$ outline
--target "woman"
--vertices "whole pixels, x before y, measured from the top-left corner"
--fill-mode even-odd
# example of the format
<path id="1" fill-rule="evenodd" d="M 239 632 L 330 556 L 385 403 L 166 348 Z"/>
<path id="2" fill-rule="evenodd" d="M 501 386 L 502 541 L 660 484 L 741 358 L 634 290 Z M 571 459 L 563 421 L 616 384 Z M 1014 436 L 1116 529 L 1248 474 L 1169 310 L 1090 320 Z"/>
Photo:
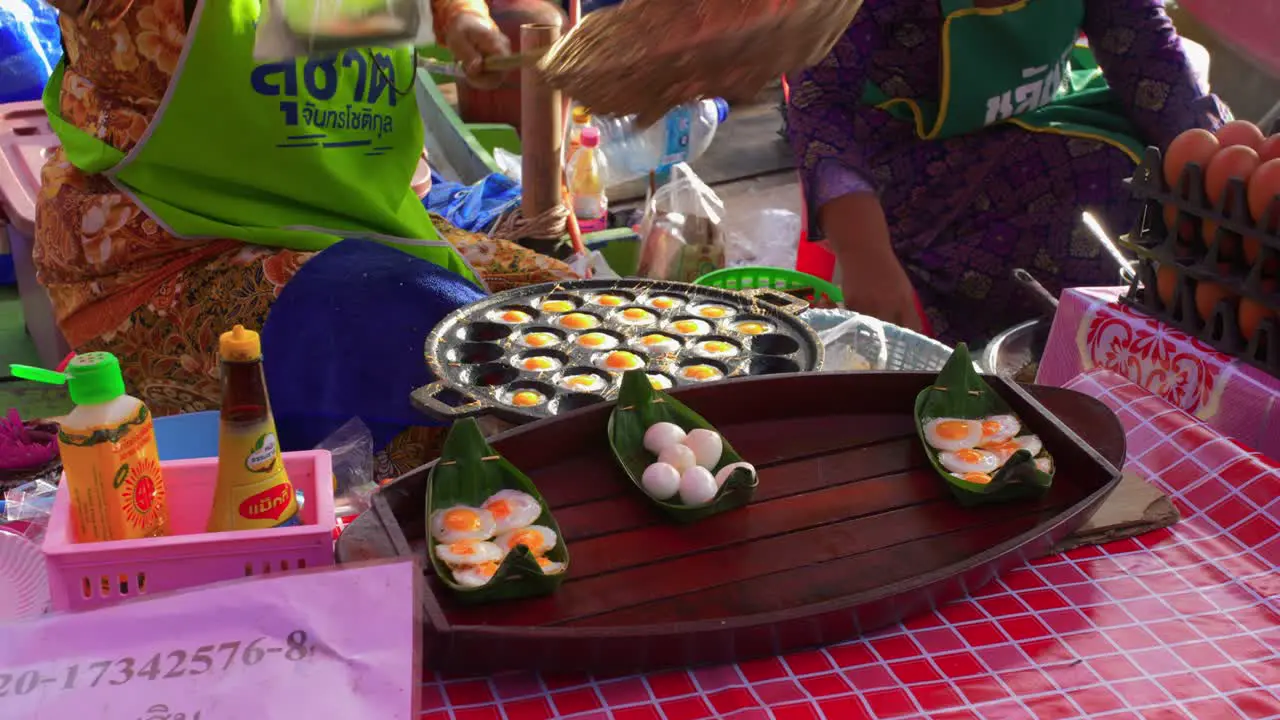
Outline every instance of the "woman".
<path id="1" fill-rule="evenodd" d="M 436 302 L 435 316 L 452 308 L 420 280 L 441 268 L 490 289 L 574 277 L 567 266 L 514 245 L 459 231 L 427 213 L 409 186 L 423 149 L 423 132 L 413 92 L 413 51 L 374 48 L 288 62 L 258 63 L 252 58 L 260 0 L 58 0 L 66 57 L 46 89 L 45 104 L 62 145 L 46 162 L 37 213 L 35 261 L 54 305 L 61 330 L 76 351 L 105 350 L 119 355 L 131 390 L 160 415 L 218 407 L 217 337 L 235 324 L 261 328 L 272 306 L 301 268 L 345 237 L 372 237 L 380 241 L 346 248 L 342 261 L 351 272 L 335 281 L 352 297 L 390 282 L 405 289 L 393 300 L 413 311 Z M 432 0 L 436 35 L 474 72 L 483 57 L 509 52 L 507 42 L 489 19 L 484 0 Z M 379 327 L 346 328 L 346 361 L 375 361 L 359 354 Z M 419 367 L 422 336 L 399 339 Z M 485 84 L 495 79 L 472 72 L 471 82 Z M 386 245 L 403 251 L 387 263 Z M 421 448 L 420 433 L 401 437 Z M 315 309 L 321 323 L 328 308 Z M 407 394 L 394 391 L 407 407 Z"/>
<path id="2" fill-rule="evenodd" d="M 1127 229 L 1137 208 L 1121 182 L 1131 175 L 1144 145 L 1166 146 L 1180 132 L 1193 127 L 1217 129 L 1229 113 L 1197 80 L 1159 0 L 868 0 L 827 59 L 793 78 L 788 118 L 791 138 L 816 226 L 836 255 L 848 307 L 918 330 L 927 322 L 941 340 L 981 344 L 1003 329 L 1035 315 L 1036 309 L 1011 278 L 1013 268 L 1025 267 L 1055 293 L 1068 286 L 1117 284 L 1117 267 L 1080 225 L 1081 211 L 1091 209 L 1112 229 Z M 1083 30 L 1092 52 L 1075 47 Z M 916 310 L 916 295 L 925 309 L 923 319 Z"/>

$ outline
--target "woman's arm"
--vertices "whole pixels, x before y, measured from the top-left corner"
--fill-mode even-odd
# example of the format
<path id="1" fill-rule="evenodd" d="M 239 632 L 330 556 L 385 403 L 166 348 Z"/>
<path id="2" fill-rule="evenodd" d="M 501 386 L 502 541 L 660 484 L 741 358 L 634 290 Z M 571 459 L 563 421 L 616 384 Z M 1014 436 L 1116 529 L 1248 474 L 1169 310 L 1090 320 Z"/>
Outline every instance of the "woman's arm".
<path id="1" fill-rule="evenodd" d="M 1229 119 L 1229 109 L 1197 81 L 1180 39 L 1160 0 L 1086 0 L 1086 13 L 1083 28 L 1090 41 L 1090 46 L 1112 89 L 1146 142 L 1165 148 L 1181 132 L 1193 128 L 1215 130 Z"/>
<path id="2" fill-rule="evenodd" d="M 470 15 L 491 22 L 491 18 L 487 4 L 484 0 L 431 0 L 434 33 L 438 42 L 444 43 L 452 22 L 461 15 Z"/>

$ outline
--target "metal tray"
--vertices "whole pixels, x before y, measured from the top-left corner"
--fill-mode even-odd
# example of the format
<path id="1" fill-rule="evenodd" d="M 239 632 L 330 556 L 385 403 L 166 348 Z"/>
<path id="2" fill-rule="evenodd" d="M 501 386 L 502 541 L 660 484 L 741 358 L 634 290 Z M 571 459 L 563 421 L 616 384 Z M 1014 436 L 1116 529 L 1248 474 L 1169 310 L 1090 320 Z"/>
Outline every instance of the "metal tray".
<path id="1" fill-rule="evenodd" d="M 668 281 L 606 279 L 543 284 L 508 290 L 453 312 L 435 327 L 426 340 L 425 356 L 436 381 L 412 392 L 412 403 L 423 412 L 445 421 L 487 413 L 518 423 L 545 418 L 615 398 L 624 370 L 646 367 L 652 379 L 665 387 L 695 385 L 724 378 L 804 372 L 821 369 L 824 349 L 816 333 L 796 316 L 808 308 L 808 302 L 773 289 L 734 291 Z M 641 365 L 607 365 L 608 356 L 618 352 L 630 353 Z M 711 377 L 703 381 L 684 375 L 690 365 L 708 366 Z M 515 396 L 523 391 L 537 393 L 536 404 L 520 407 Z M 657 333 L 671 340 L 664 346 L 645 346 L 643 338 Z M 728 352 L 710 352 L 702 344 L 711 341 L 728 343 Z M 577 313 L 590 316 L 590 327 L 570 328 Z M 742 323 L 759 323 L 763 331 L 752 335 L 741 331 Z M 678 322 L 696 320 L 694 332 L 682 333 Z M 546 333 L 543 346 L 529 344 L 530 334 Z M 543 370 L 527 364 L 534 357 L 549 360 Z M 723 308 L 723 318 L 702 313 L 709 308 Z M 662 307 L 659 298 L 671 298 L 672 307 Z M 588 378 L 571 385 L 572 377 Z"/>

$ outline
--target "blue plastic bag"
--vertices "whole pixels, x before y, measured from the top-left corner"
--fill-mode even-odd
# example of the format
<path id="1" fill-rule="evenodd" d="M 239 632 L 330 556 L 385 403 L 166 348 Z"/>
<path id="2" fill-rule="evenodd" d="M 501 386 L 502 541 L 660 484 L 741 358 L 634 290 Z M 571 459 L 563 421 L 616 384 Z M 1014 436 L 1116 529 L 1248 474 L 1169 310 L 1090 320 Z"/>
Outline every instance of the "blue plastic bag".
<path id="1" fill-rule="evenodd" d="M 0 0 L 0 104 L 38 99 L 52 71 L 62 56 L 61 36 L 57 21 L 57 11 L 41 0 Z"/>

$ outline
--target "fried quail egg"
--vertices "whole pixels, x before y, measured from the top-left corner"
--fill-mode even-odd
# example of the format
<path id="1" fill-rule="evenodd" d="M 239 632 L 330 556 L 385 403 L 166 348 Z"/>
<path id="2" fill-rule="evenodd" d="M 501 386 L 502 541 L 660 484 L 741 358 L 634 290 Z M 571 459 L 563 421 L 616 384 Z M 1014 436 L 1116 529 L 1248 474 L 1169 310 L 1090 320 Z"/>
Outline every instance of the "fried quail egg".
<path id="1" fill-rule="evenodd" d="M 721 305 L 711 304 L 696 307 L 693 310 L 694 314 L 710 319 L 717 320 L 732 316 L 735 312 L 731 308 Z"/>
<path id="2" fill-rule="evenodd" d="M 1005 442 L 1017 435 L 1021 428 L 1021 423 L 1015 415 L 994 415 L 981 420 L 982 432 L 982 439 L 980 444 L 984 447 L 988 445 L 997 445 Z"/>
<path id="3" fill-rule="evenodd" d="M 946 451 L 938 453 L 938 460 L 947 470 L 961 475 L 972 472 L 985 473 L 990 473 L 998 469 L 1001 463 L 996 455 L 987 451 L 972 449 L 963 449 L 955 451 Z"/>
<path id="4" fill-rule="evenodd" d="M 533 332 L 523 335 L 519 342 L 526 347 L 539 348 L 552 346 L 558 344 L 560 339 L 557 335 L 547 332 Z"/>
<path id="5" fill-rule="evenodd" d="M 679 306 L 682 301 L 677 298 L 669 296 L 658 295 L 653 297 L 648 300 L 647 304 L 652 307 L 661 310 L 669 310 Z"/>
<path id="6" fill-rule="evenodd" d="M 769 323 L 757 320 L 745 320 L 740 321 L 733 325 L 733 329 L 737 332 L 744 335 L 753 336 L 762 335 L 771 332 L 775 328 Z"/>
<path id="7" fill-rule="evenodd" d="M 533 496 L 520 491 L 507 489 L 498 492 L 491 496 L 481 506 L 492 515 L 496 524 L 495 533 L 503 533 L 516 529 L 532 525 L 542 513 L 542 507 Z"/>
<path id="8" fill-rule="evenodd" d="M 686 336 L 700 335 L 710 333 L 711 327 L 706 321 L 695 319 L 683 319 L 671 323 L 670 328 L 675 333 Z"/>
<path id="9" fill-rule="evenodd" d="M 681 474 L 674 466 L 659 462 L 649 465 L 645 470 L 641 479 L 641 484 L 646 493 L 656 500 L 667 500 L 675 496 L 680 489 Z"/>
<path id="10" fill-rule="evenodd" d="M 1039 454 L 1042 449 L 1042 443 L 1036 435 L 1026 435 L 1013 438 L 1002 443 L 984 446 L 983 449 L 996 455 L 1002 465 L 1007 462 L 1017 452 L 1024 449 L 1031 453 L 1033 457 Z"/>
<path id="11" fill-rule="evenodd" d="M 595 328 L 599 326 L 600 320 L 594 316 L 588 314 L 575 312 L 561 316 L 558 321 L 561 326 L 567 328 L 577 330 L 586 330 Z"/>
<path id="12" fill-rule="evenodd" d="M 547 398 L 542 393 L 535 390 L 524 389 L 516 391 L 510 395 L 509 401 L 511 405 L 524 408 L 535 407 L 546 402 Z"/>
<path id="13" fill-rule="evenodd" d="M 651 387 L 655 390 L 663 390 L 670 389 L 673 385 L 671 380 L 663 374 L 652 373 L 647 376 L 650 382 Z"/>
<path id="14" fill-rule="evenodd" d="M 510 325 L 516 325 L 525 323 L 532 320 L 532 316 L 528 313 L 522 310 L 514 308 L 505 308 L 507 309 L 496 310 L 489 313 L 488 318 L 495 322 Z"/>
<path id="15" fill-rule="evenodd" d="M 487 540 L 495 534 L 496 522 L 491 513 L 483 509 L 459 505 L 434 512 L 431 519 L 432 536 L 440 543 L 453 543 L 468 540 Z"/>
<path id="16" fill-rule="evenodd" d="M 570 301 L 561 299 L 545 300 L 541 306 L 542 311 L 550 313 L 568 313 L 575 309 L 575 305 Z"/>
<path id="17" fill-rule="evenodd" d="M 756 469 L 750 463 L 742 462 L 737 462 L 726 466 L 716 473 L 715 478 L 717 486 L 723 486 L 730 476 L 740 469 L 744 469 L 749 470 L 752 476 L 756 476 Z"/>
<path id="18" fill-rule="evenodd" d="M 645 449 L 656 456 L 668 448 L 685 443 L 687 435 L 683 429 L 673 423 L 665 422 L 658 422 L 649 427 L 643 435 L 643 445 Z"/>
<path id="19" fill-rule="evenodd" d="M 681 501 L 686 505 L 697 507 L 710 503 L 718 493 L 719 489 L 714 476 L 705 468 L 696 466 L 683 472 L 680 477 L 679 494 Z"/>
<path id="20" fill-rule="evenodd" d="M 628 299 L 617 295 L 607 294 L 602 294 L 593 297 L 592 300 L 595 304 L 608 307 L 617 307 L 626 304 Z"/>
<path id="21" fill-rule="evenodd" d="M 1047 474 L 1052 475 L 1054 471 L 1053 461 L 1050 456 L 1045 455 L 1034 459 L 1035 467 L 1041 472 Z"/>
<path id="22" fill-rule="evenodd" d="M 977 447 L 982 437 L 982 426 L 980 422 L 972 420 L 949 418 L 935 418 L 925 423 L 924 428 L 925 439 L 930 446 L 938 450 L 949 451 L 955 451 Z"/>
<path id="23" fill-rule="evenodd" d="M 695 347 L 696 351 L 705 357 L 721 359 L 733 357 L 739 355 L 739 348 L 731 342 L 720 340 L 709 340 L 697 343 Z"/>
<path id="24" fill-rule="evenodd" d="M 626 351 L 614 351 L 603 356 L 599 361 L 599 366 L 603 369 L 614 371 L 625 371 L 639 369 L 644 367 L 645 361 L 639 356 L 633 353 Z"/>
<path id="25" fill-rule="evenodd" d="M 519 528 L 500 535 L 495 540 L 496 544 L 506 552 L 510 552 L 520 545 L 525 545 L 534 556 L 541 556 L 556 546 L 557 540 L 556 533 L 548 527 L 536 525 Z"/>
<path id="26" fill-rule="evenodd" d="M 604 390 L 608 384 L 604 379 L 597 375 L 589 373 L 580 373 L 582 374 L 569 375 L 562 378 L 559 383 L 562 388 L 574 392 L 598 393 Z"/>
<path id="27" fill-rule="evenodd" d="M 460 586 L 473 588 L 485 586 L 495 575 L 500 565 L 497 561 L 453 570 L 454 581 Z"/>
<path id="28" fill-rule="evenodd" d="M 480 540 L 464 540 L 452 543 L 438 543 L 435 547 L 435 553 L 441 561 L 452 567 L 470 566 L 499 561 L 503 558 L 503 551 L 494 543 Z"/>
<path id="29" fill-rule="evenodd" d="M 605 333 L 597 332 L 592 332 L 581 335 L 577 338 L 576 342 L 579 346 L 599 350 L 609 350 L 615 348 L 618 344 L 618 340 L 613 336 Z"/>
<path id="30" fill-rule="evenodd" d="M 623 310 L 618 314 L 619 320 L 624 324 L 636 326 L 652 324 L 657 321 L 657 317 L 651 312 L 642 308 L 631 307 Z"/>
<path id="31" fill-rule="evenodd" d="M 695 382 L 708 382 L 718 380 L 724 377 L 723 371 L 711 365 L 699 364 L 684 367 L 680 369 L 679 373 L 681 377 L 687 380 Z"/>
<path id="32" fill-rule="evenodd" d="M 960 479 L 974 484 L 983 485 L 989 484 L 992 480 L 991 475 L 981 472 L 968 472 L 955 476 Z"/>
<path id="33" fill-rule="evenodd" d="M 562 365 L 561 361 L 553 357 L 541 355 L 535 355 L 526 357 L 517 361 L 518 367 L 531 372 L 545 372 L 558 370 Z"/>
<path id="34" fill-rule="evenodd" d="M 675 353 L 680 350 L 681 344 L 675 339 L 665 335 L 655 333 L 642 336 L 636 343 L 653 353 L 660 354 L 666 354 Z"/>
<path id="35" fill-rule="evenodd" d="M 1014 437 L 1012 441 L 1021 449 L 1025 449 L 1034 457 L 1039 455 L 1043 449 L 1043 444 L 1039 437 L 1033 434 Z"/>
<path id="36" fill-rule="evenodd" d="M 564 572 L 566 566 L 565 563 L 553 561 L 545 557 L 537 557 L 536 561 L 542 570 L 544 575 L 555 575 Z"/>
<path id="37" fill-rule="evenodd" d="M 723 453 L 723 439 L 719 434 L 713 431 L 704 429 L 694 429 L 683 439 L 683 444 L 694 453 L 697 465 L 713 471 L 717 466 Z"/>

